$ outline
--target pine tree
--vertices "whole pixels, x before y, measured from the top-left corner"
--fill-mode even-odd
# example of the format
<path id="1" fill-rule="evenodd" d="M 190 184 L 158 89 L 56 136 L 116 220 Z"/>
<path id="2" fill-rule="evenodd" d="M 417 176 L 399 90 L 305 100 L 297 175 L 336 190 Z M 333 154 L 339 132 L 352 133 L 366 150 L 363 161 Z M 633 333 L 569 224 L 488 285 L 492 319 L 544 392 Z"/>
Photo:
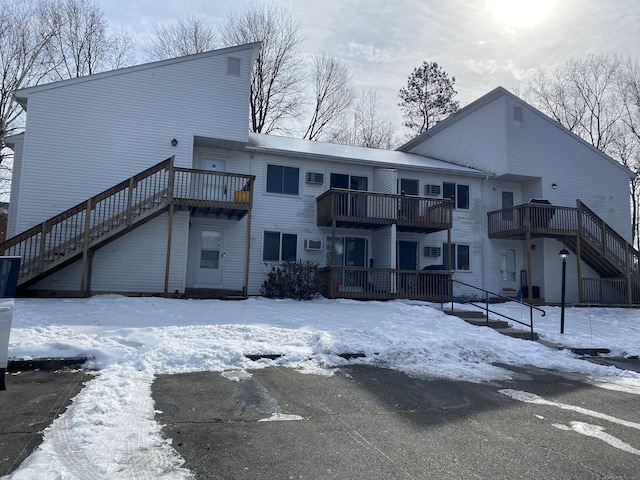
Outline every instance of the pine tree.
<path id="1" fill-rule="evenodd" d="M 459 102 L 452 98 L 458 93 L 454 88 L 455 77 L 449 78 L 446 72 L 435 62 L 430 63 L 426 61 L 419 67 L 415 68 L 409 77 L 406 88 L 400 89 L 399 95 L 400 101 L 399 105 L 403 111 L 404 125 L 417 134 L 421 133 L 456 111 L 459 107 Z"/>

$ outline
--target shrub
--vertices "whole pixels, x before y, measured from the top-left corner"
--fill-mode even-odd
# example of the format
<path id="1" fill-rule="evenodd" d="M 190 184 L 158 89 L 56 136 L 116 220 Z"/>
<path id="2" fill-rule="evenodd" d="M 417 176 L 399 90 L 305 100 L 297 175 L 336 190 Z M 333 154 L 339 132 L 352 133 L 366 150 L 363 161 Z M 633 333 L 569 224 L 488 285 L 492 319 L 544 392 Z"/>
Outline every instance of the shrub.
<path id="1" fill-rule="evenodd" d="M 264 296 L 272 298 L 291 298 L 299 300 L 309 300 L 319 294 L 319 286 L 318 263 L 311 261 L 299 261 L 283 261 L 280 266 L 273 266 L 262 286 L 261 291 Z"/>

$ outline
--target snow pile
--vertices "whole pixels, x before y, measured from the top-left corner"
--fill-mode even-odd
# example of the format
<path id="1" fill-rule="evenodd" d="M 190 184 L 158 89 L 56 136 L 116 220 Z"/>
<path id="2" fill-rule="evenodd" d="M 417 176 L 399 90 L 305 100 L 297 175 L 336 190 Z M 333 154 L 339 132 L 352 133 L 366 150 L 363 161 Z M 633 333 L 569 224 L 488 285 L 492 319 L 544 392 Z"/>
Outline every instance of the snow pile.
<path id="1" fill-rule="evenodd" d="M 83 299 L 16 299 L 9 349 L 9 358 L 69 357 L 86 354 L 98 374 L 75 399 L 73 405 L 46 430 L 44 443 L 10 478 L 51 478 L 191 478 L 191 474 L 181 467 L 182 459 L 160 435 L 150 394 L 154 374 L 210 370 L 223 372 L 231 380 L 246 375 L 246 370 L 276 365 L 297 368 L 310 373 L 330 374 L 332 368 L 352 362 L 395 369 L 416 376 L 445 378 L 478 382 L 509 378 L 512 373 L 494 364 L 527 365 L 588 374 L 596 385 L 640 393 L 640 374 L 585 362 L 566 350 L 550 349 L 538 343 L 509 338 L 487 328 L 472 326 L 421 301 L 364 302 L 320 299 L 307 302 L 253 298 L 244 301 L 180 300 L 157 298 L 131 298 L 107 295 Z M 546 340 L 578 348 L 610 348 L 613 355 L 640 355 L 640 324 L 637 310 L 569 308 L 565 314 L 565 335 L 559 335 L 560 308 L 546 307 L 547 316 L 534 315 L 535 330 Z M 516 302 L 493 307 L 517 319 L 528 320 L 529 310 Z M 275 359 L 250 360 L 250 355 L 272 355 Z M 349 361 L 341 354 L 360 354 Z"/>

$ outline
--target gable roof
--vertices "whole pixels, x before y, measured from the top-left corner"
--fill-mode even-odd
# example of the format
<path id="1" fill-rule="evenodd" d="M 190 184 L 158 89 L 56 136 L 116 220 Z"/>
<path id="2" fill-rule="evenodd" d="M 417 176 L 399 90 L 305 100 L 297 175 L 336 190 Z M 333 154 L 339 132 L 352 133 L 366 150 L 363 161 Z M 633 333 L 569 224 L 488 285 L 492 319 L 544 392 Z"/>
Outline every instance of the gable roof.
<path id="1" fill-rule="evenodd" d="M 431 137 L 450 126 L 502 97 L 508 97 L 513 101 L 529 109 L 554 127 L 561 130 L 575 140 L 580 142 L 598 154 L 604 159 L 619 168 L 624 170 L 631 179 L 637 176 L 626 167 L 569 130 L 561 124 L 509 91 L 503 87 L 499 86 L 469 104 L 409 141 L 398 148 L 398 150 L 407 152 Z"/>
<path id="2" fill-rule="evenodd" d="M 247 44 L 213 50 L 196 54 L 189 55 L 137 65 L 98 73 L 84 76 L 67 79 L 50 83 L 29 87 L 15 91 L 14 96 L 17 102 L 26 110 L 29 95 L 40 92 L 62 87 L 120 75 L 182 63 L 209 57 L 229 54 L 235 52 L 247 50 L 252 50 L 252 60 L 254 60 L 262 42 L 255 42 Z"/>
<path id="3" fill-rule="evenodd" d="M 345 145 L 256 133 L 250 133 L 247 148 L 252 150 L 275 155 L 330 161 L 339 161 L 362 164 L 384 168 L 402 168 L 421 169 L 446 173 L 483 177 L 492 175 L 480 170 L 459 165 L 414 153 Z"/>

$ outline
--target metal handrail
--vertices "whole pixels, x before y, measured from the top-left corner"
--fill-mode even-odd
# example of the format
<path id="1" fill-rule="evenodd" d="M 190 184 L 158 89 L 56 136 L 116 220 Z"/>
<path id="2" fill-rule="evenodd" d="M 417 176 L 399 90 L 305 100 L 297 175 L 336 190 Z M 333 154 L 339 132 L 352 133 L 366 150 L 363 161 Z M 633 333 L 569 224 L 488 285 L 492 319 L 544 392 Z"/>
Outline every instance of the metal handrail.
<path id="1" fill-rule="evenodd" d="M 449 291 L 451 292 L 451 311 L 454 311 L 454 300 L 458 300 L 460 303 L 472 305 L 485 311 L 486 322 L 486 326 L 489 326 L 489 313 L 493 314 L 520 324 L 530 328 L 531 334 L 531 340 L 535 340 L 535 336 L 533 322 L 533 309 L 537 310 L 541 312 L 541 316 L 545 316 L 546 312 L 541 308 L 520 300 L 521 304 L 529 307 L 530 316 L 530 320 L 528 324 L 524 322 L 511 317 L 496 311 L 489 309 L 489 295 L 499 298 L 505 299 L 509 301 L 513 301 L 513 298 L 509 297 L 460 281 L 452 279 L 448 280 L 451 282 L 451 287 Z M 454 282 L 474 289 L 483 292 L 485 297 L 484 306 L 478 304 L 453 295 L 453 284 Z M 441 308 L 444 308 L 444 296 L 441 300 Z"/>

